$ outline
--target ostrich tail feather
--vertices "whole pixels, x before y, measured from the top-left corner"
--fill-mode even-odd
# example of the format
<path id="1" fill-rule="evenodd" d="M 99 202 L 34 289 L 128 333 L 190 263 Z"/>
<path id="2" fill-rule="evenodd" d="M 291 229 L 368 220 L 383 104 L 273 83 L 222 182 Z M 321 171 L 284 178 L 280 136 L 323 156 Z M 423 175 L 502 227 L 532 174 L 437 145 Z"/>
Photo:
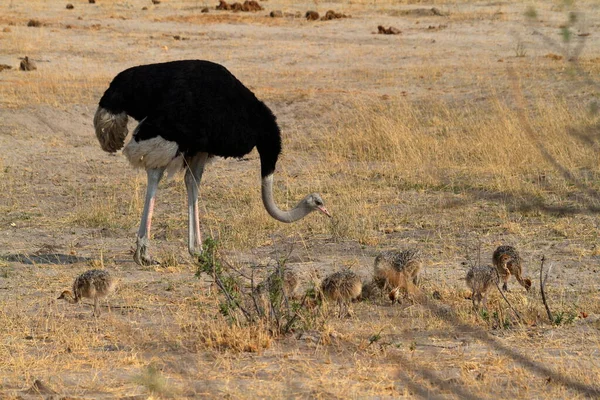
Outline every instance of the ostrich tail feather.
<path id="1" fill-rule="evenodd" d="M 102 107 L 98 107 L 94 117 L 94 125 L 97 138 L 103 150 L 107 152 L 113 153 L 122 148 L 128 133 L 127 125 L 128 117 L 125 112 L 118 113 L 116 114 Z"/>

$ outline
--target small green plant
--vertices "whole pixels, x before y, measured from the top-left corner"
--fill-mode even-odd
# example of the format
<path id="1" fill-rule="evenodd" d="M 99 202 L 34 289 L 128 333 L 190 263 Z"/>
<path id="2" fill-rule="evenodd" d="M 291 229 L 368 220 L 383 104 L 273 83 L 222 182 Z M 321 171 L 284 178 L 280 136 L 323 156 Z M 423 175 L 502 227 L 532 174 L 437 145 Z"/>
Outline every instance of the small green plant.
<path id="1" fill-rule="evenodd" d="M 219 305 L 219 309 L 222 315 L 235 319 L 235 310 L 241 310 L 246 317 L 250 320 L 250 315 L 240 303 L 239 288 L 241 286 L 234 277 L 224 272 L 224 268 L 218 253 L 218 242 L 209 236 L 203 243 L 203 250 L 198 259 L 198 267 L 196 273 L 197 278 L 203 273 L 205 273 L 212 276 L 216 285 L 225 296 L 225 301 Z"/>
<path id="2" fill-rule="evenodd" d="M 219 312 L 232 322 L 239 323 L 240 312 L 249 324 L 259 324 L 268 328 L 271 333 L 284 334 L 292 330 L 298 323 L 307 319 L 300 315 L 306 311 L 307 294 L 299 301 L 289 301 L 285 289 L 285 264 L 288 257 L 283 257 L 277 261 L 277 266 L 264 282 L 257 286 L 254 285 L 254 266 L 250 276 L 240 268 L 236 268 L 228 263 L 219 253 L 219 246 L 217 241 L 208 237 L 204 242 L 204 249 L 198 258 L 196 276 L 206 273 L 212 277 L 224 299 L 219 305 Z M 251 281 L 251 291 L 244 290 L 243 281 Z"/>
<path id="3" fill-rule="evenodd" d="M 369 344 L 372 344 L 377 342 L 381 339 L 382 335 L 381 337 L 382 330 L 379 331 L 379 332 L 370 336 L 369 340 Z"/>
<path id="4" fill-rule="evenodd" d="M 485 309 L 481 309 L 480 311 L 480 315 L 483 320 L 485 321 L 489 321 L 489 314 L 487 310 Z"/>
<path id="5" fill-rule="evenodd" d="M 498 328 L 506 330 L 511 328 L 512 325 L 510 320 L 502 315 L 498 311 L 494 311 L 491 316 L 491 320 L 494 321 L 493 325 L 494 329 L 498 329 Z"/>
<path id="6" fill-rule="evenodd" d="M 151 392 L 155 394 L 164 395 L 168 395 L 170 392 L 166 378 L 162 374 L 160 370 L 156 365 L 150 364 L 142 371 L 140 375 L 136 376 L 133 380 L 134 382 L 147 388 Z"/>
<path id="7" fill-rule="evenodd" d="M 574 312 L 570 311 L 558 311 L 554 316 L 553 324 L 558 326 L 559 325 L 565 325 L 572 324 L 575 319 L 577 315 Z"/>
<path id="8" fill-rule="evenodd" d="M 537 19 L 538 14 L 536 9 L 532 6 L 528 6 L 524 14 L 527 19 L 533 20 Z"/>

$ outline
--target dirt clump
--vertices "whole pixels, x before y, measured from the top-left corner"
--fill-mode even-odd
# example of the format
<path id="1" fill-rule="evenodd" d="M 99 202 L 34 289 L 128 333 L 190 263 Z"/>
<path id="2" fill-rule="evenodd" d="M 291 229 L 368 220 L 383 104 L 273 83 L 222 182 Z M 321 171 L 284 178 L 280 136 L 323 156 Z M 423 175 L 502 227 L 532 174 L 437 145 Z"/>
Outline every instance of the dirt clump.
<path id="1" fill-rule="evenodd" d="M 380 25 L 378 27 L 378 34 L 395 35 L 401 34 L 401 31 L 398 29 L 392 26 L 385 28 L 384 26 Z"/>
<path id="2" fill-rule="evenodd" d="M 413 16 L 419 17 L 434 16 L 445 16 L 448 14 L 442 12 L 437 8 L 435 7 L 431 7 L 433 8 L 419 8 L 408 10 L 404 10 L 400 12 L 400 15 Z"/>
<path id="3" fill-rule="evenodd" d="M 323 21 L 331 20 L 336 19 L 346 18 L 350 18 L 350 16 L 342 13 L 338 13 L 332 10 L 328 10 L 325 15 L 320 19 Z"/>
<path id="4" fill-rule="evenodd" d="M 240 11 L 249 12 L 253 12 L 263 10 L 263 8 L 257 1 L 253 0 L 247 0 L 242 4 L 237 2 L 230 4 L 223 0 L 219 0 L 219 5 L 215 6 L 217 10 L 230 10 L 236 12 Z"/>
<path id="5" fill-rule="evenodd" d="M 312 21 L 319 20 L 319 13 L 315 11 L 310 10 L 306 12 L 305 16 L 307 20 Z"/>
<path id="6" fill-rule="evenodd" d="M 223 0 L 219 0 L 219 4 L 216 6 L 216 10 L 231 10 L 231 6 L 225 1 Z"/>
<path id="7" fill-rule="evenodd" d="M 29 56 L 25 56 L 21 62 L 20 65 L 20 70 L 23 71 L 32 71 L 37 69 L 36 63 L 32 60 L 27 57 Z"/>
<path id="8" fill-rule="evenodd" d="M 249 12 L 261 11 L 263 8 L 257 1 L 253 0 L 247 0 L 243 3 L 242 7 L 242 11 Z"/>

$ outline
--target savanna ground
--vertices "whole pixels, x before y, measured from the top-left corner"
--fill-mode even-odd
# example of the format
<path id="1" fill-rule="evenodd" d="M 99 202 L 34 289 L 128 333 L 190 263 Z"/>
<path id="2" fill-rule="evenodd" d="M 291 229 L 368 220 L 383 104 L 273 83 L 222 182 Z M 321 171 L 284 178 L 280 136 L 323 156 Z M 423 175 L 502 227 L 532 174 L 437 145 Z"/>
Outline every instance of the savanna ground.
<path id="1" fill-rule="evenodd" d="M 54 398 L 228 397 L 233 398 L 579 398 L 598 396 L 600 377 L 600 250 L 598 243 L 600 184 L 597 99 L 600 64 L 600 6 L 594 2 L 446 1 L 432 2 L 377 0 L 293 2 L 281 0 L 261 1 L 264 11 L 253 13 L 214 11 L 217 1 L 167 0 L 156 6 L 149 1 L 73 0 L 73 10 L 65 9 L 66 1 L 4 0 L 0 4 L 0 63 L 14 67 L 0 72 L 0 398 L 40 398 L 29 389 L 37 378 L 55 391 Z M 207 59 L 223 64 L 273 109 L 283 131 L 284 148 L 276 177 L 276 199 L 289 208 L 308 192 L 322 192 L 333 219 L 315 214 L 288 226 L 268 218 L 260 200 L 259 161 L 255 151 L 242 160 L 220 160 L 209 166 L 201 185 L 202 233 L 218 240 L 222 257 L 235 267 L 260 266 L 261 277 L 281 259 L 302 276 L 303 289 L 335 270 L 350 268 L 368 281 L 375 254 L 384 249 L 420 247 L 426 260 L 420 296 L 393 307 L 385 297 L 353 304 L 351 317 L 338 318 L 335 307 L 326 304 L 301 315 L 290 334 L 273 336 L 265 325 L 227 318 L 219 312 L 223 298 L 206 275 L 195 277 L 197 267 L 187 253 L 185 191 L 181 175 L 160 184 L 151 251 L 162 264 L 140 268 L 131 258 L 143 202 L 145 173 L 131 169 L 123 156 L 103 154 L 93 133 L 92 120 L 97 102 L 115 73 L 133 65 L 189 58 Z M 473 312 L 464 281 L 468 263 L 490 263 L 493 250 L 502 243 L 518 246 L 535 287 L 528 293 L 512 280 L 507 298 L 522 316 L 518 319 L 494 288 L 486 311 Z M 110 298 L 111 310 L 94 319 L 88 305 L 73 306 L 55 299 L 79 273 L 93 267 L 105 267 L 120 279 L 120 289 Z M 268 18 L 270 10 L 304 14 L 308 9 L 348 13 L 352 18 L 310 22 L 301 17 Z M 555 324 L 549 322 L 539 292 L 540 257 L 553 267 L 546 286 Z M 27 56 L 37 61 L 37 71 L 18 71 L 19 58 Z M 378 25 L 400 28 L 401 35 L 375 35 Z M 40 20 L 41 27 L 27 27 L 30 19 Z M 443 15 L 427 13 L 434 5 Z"/>

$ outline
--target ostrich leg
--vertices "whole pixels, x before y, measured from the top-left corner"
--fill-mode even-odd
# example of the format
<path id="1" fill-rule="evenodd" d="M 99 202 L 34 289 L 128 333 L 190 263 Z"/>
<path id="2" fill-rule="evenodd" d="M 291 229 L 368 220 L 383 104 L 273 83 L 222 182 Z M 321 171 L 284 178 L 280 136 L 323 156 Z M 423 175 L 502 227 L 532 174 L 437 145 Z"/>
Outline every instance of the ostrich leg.
<path id="1" fill-rule="evenodd" d="M 148 254 L 147 248 L 149 243 L 149 236 L 156 192 L 160 181 L 166 168 L 147 169 L 147 176 L 148 180 L 145 203 L 137 238 L 137 247 L 134 256 L 134 261 L 140 265 L 149 265 L 153 262 L 151 258 Z"/>
<path id="2" fill-rule="evenodd" d="M 199 153 L 190 159 L 186 171 L 185 178 L 188 200 L 188 216 L 189 220 L 188 229 L 188 246 L 189 252 L 192 257 L 198 257 L 202 250 L 201 235 L 199 225 L 198 192 L 205 165 L 208 159 L 208 153 Z"/>

